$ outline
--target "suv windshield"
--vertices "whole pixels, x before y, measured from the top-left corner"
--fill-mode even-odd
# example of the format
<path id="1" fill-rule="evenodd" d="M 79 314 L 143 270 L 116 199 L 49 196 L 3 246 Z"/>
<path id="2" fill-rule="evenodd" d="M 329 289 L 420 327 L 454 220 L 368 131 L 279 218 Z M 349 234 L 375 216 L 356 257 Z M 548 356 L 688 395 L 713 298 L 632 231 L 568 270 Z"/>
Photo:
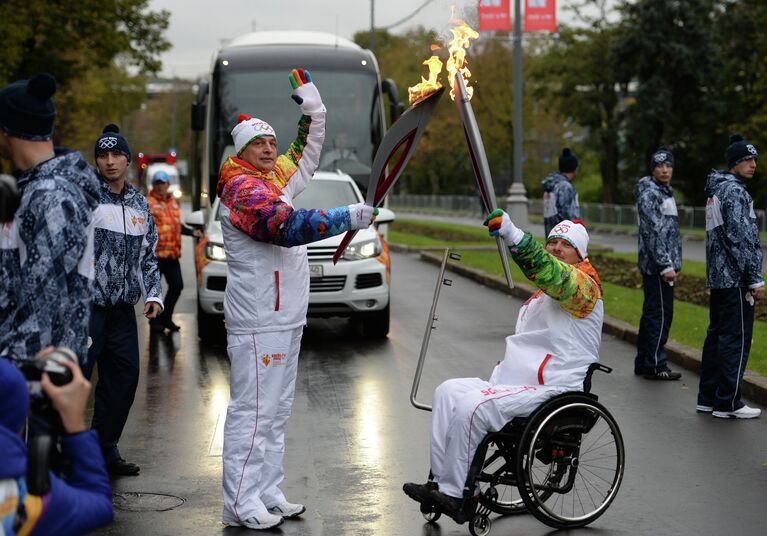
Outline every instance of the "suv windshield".
<path id="1" fill-rule="evenodd" d="M 319 88 L 327 110 L 326 133 L 319 169 L 331 171 L 338 169 L 352 176 L 366 186 L 377 141 L 374 135 L 381 127 L 379 92 L 375 75 L 365 71 L 353 72 L 322 70 L 312 70 L 312 78 Z M 279 152 L 284 153 L 295 138 L 300 114 L 299 108 L 291 98 L 287 72 L 283 69 L 277 70 L 240 71 L 231 69 L 219 72 L 218 92 L 215 96 L 214 118 L 215 130 L 212 141 L 214 145 L 211 173 L 217 175 L 222 160 L 234 153 L 231 131 L 238 115 L 244 113 L 267 121 L 276 130 Z"/>

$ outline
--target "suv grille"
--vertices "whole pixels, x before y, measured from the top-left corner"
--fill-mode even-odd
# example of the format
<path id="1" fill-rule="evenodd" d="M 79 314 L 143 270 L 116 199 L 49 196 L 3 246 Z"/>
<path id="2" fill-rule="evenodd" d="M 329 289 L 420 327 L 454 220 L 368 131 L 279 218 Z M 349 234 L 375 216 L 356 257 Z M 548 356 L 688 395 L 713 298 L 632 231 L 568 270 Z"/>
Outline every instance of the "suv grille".
<path id="1" fill-rule="evenodd" d="M 382 285 L 382 278 L 380 273 L 370 273 L 368 274 L 361 274 L 357 275 L 355 283 L 355 288 L 359 289 L 363 289 L 376 287 Z"/>
<path id="2" fill-rule="evenodd" d="M 330 247 L 307 247 L 307 253 L 309 261 L 331 260 L 335 252 L 336 248 Z"/>
<path id="3" fill-rule="evenodd" d="M 334 292 L 343 290 L 346 280 L 346 276 L 327 276 L 320 278 L 314 278 L 310 279 L 310 292 Z"/>

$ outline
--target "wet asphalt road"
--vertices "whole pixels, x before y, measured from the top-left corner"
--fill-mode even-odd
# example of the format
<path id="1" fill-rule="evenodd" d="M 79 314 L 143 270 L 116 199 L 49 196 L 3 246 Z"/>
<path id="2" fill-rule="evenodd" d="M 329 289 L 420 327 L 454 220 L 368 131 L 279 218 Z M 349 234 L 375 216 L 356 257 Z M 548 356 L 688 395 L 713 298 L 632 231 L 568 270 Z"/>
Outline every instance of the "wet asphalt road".
<path id="1" fill-rule="evenodd" d="M 435 525 L 425 524 L 416 504 L 400 491 L 403 481 L 424 481 L 428 471 L 428 430 L 431 415 L 409 405 L 410 390 L 438 271 L 413 256 L 393 254 L 392 329 L 387 341 L 365 341 L 344 319 L 311 321 L 305 331 L 293 414 L 287 428 L 286 479 L 282 487 L 289 500 L 308 505 L 302 520 L 288 521 L 270 533 L 290 535 L 358 535 L 395 536 L 468 534 L 468 528 L 444 518 Z M 626 446 L 626 470 L 622 486 L 611 508 L 591 526 L 571 533 L 599 535 L 688 535 L 765 535 L 767 488 L 767 418 L 749 422 L 722 421 L 694 412 L 697 376 L 685 371 L 683 382 L 653 383 L 632 376 L 633 348 L 606 335 L 601 348 L 602 362 L 616 369 L 612 376 L 596 375 L 593 389 L 619 422 Z M 117 519 L 97 535 L 232 535 L 253 533 L 244 529 L 224 528 L 220 523 L 222 502 L 220 489 L 222 434 L 228 396 L 226 344 L 201 345 L 196 337 L 194 279 L 190 239 L 184 238 L 184 289 L 174 320 L 183 326 L 181 333 L 151 337 L 141 321 L 142 369 L 136 400 L 120 446 L 124 457 L 141 465 L 141 475 L 113 480 Z M 430 404 L 431 391 L 444 379 L 459 376 L 487 377 L 494 363 L 503 355 L 504 337 L 511 332 L 521 301 L 485 288 L 458 276 L 451 287 L 443 287 L 438 314 L 438 329 L 433 333 L 418 399 Z M 492 535 L 544 535 L 554 531 L 528 515 L 494 519 Z"/>

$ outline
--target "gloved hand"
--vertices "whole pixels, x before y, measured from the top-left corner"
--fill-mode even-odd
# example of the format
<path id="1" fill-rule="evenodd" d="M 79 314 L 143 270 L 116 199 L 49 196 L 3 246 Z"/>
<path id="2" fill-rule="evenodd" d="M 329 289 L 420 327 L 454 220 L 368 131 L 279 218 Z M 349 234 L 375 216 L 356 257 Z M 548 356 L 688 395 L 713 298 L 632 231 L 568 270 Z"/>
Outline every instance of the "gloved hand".
<path id="1" fill-rule="evenodd" d="M 364 229 L 371 225 L 379 212 L 378 209 L 364 203 L 356 203 L 358 204 L 349 205 L 348 207 L 350 215 L 351 229 L 354 230 Z"/>
<path id="2" fill-rule="evenodd" d="M 315 113 L 326 112 L 325 108 L 318 90 L 313 83 L 309 71 L 302 68 L 292 69 L 289 79 L 292 87 L 294 91 L 291 97 L 294 101 L 298 103 L 303 114 L 310 116 Z"/>
<path id="3" fill-rule="evenodd" d="M 514 225 L 507 213 L 500 209 L 496 209 L 488 215 L 483 224 L 488 227 L 490 236 L 503 238 L 508 246 L 513 246 L 518 244 L 524 236 L 524 232 Z"/>

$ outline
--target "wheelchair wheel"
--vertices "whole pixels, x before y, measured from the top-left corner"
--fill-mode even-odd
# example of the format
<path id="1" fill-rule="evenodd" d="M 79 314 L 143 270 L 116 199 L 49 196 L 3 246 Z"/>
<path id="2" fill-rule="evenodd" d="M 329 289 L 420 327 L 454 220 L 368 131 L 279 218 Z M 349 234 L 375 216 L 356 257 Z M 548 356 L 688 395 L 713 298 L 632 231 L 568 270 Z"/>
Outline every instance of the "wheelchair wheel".
<path id="1" fill-rule="evenodd" d="M 441 512 L 435 510 L 431 505 L 421 504 L 420 506 L 420 510 L 425 520 L 430 523 L 435 523 L 441 516 Z"/>
<path id="2" fill-rule="evenodd" d="M 617 493 L 624 473 L 624 446 L 621 433 L 612 415 L 600 404 L 586 395 L 569 394 L 552 400 L 540 408 L 530 420 L 523 434 L 517 455 L 517 472 L 522 499 L 534 516 L 547 525 L 559 529 L 582 527 L 592 522 L 605 512 Z"/>
<path id="3" fill-rule="evenodd" d="M 492 522 L 487 515 L 476 515 L 469 521 L 469 531 L 472 536 L 486 536 L 490 533 L 492 526 Z"/>
<path id="4" fill-rule="evenodd" d="M 511 515 L 525 512 L 527 508 L 518 490 L 514 474 L 514 463 L 513 454 L 509 455 L 509 450 L 502 440 L 496 440 L 489 443 L 482 469 L 478 478 L 480 489 L 480 501 L 483 506 L 496 513 L 503 515 Z M 486 492 L 491 486 L 495 488 L 495 493 Z"/>

